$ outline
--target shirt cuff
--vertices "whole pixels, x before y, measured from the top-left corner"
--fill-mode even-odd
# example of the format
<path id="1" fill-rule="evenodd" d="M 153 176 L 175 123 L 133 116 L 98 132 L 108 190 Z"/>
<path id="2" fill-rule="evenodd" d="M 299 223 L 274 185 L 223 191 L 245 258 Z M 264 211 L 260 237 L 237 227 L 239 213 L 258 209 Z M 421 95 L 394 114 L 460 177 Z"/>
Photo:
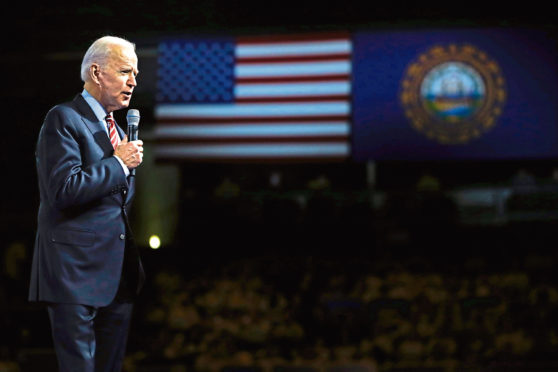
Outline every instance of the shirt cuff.
<path id="1" fill-rule="evenodd" d="M 120 164 L 124 172 L 126 177 L 129 176 L 130 172 L 130 171 L 126 165 L 123 162 L 117 155 L 113 155 L 118 161 Z"/>

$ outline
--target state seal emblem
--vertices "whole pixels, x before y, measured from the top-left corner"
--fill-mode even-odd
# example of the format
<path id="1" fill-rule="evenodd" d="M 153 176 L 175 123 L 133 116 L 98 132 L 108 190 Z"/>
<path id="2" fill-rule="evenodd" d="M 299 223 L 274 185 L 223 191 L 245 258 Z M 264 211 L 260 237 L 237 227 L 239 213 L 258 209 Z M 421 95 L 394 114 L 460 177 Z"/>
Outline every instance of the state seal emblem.
<path id="1" fill-rule="evenodd" d="M 495 126 L 502 111 L 506 99 L 505 80 L 499 65 L 484 52 L 471 45 L 453 45 L 436 46 L 421 55 L 409 65 L 401 82 L 400 100 L 406 116 L 414 128 L 431 139 L 443 144 L 463 144 L 481 136 Z"/>

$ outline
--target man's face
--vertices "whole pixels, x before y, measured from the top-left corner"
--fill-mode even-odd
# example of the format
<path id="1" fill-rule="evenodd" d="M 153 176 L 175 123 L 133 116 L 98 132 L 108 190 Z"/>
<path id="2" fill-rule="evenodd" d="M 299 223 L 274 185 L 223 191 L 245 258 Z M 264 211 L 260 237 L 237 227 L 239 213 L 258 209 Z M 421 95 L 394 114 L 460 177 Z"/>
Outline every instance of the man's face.
<path id="1" fill-rule="evenodd" d="M 98 77 L 100 85 L 100 102 L 108 112 L 128 107 L 130 102 L 133 90 L 137 84 L 136 77 L 138 73 L 137 64 L 137 57 L 135 53 L 132 49 L 119 47 L 117 46 L 105 65 L 101 66 Z"/>

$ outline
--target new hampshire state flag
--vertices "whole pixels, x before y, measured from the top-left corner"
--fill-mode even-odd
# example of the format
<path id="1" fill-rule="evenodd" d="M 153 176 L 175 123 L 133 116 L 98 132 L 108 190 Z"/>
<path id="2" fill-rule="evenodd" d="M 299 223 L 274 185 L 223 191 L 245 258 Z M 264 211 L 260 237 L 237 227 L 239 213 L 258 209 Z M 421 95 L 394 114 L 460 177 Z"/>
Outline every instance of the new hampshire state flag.
<path id="1" fill-rule="evenodd" d="M 352 158 L 357 161 L 374 160 L 495 159 L 553 158 L 558 156 L 558 87 L 556 41 L 540 30 L 463 29 L 457 30 L 387 31 L 362 32 L 353 34 L 352 129 Z"/>

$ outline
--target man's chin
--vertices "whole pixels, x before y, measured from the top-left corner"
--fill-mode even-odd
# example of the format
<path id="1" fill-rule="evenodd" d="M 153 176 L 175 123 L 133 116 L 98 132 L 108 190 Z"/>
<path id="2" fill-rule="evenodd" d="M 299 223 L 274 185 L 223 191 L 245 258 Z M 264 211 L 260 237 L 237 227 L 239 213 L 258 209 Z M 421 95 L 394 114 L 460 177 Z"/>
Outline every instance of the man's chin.
<path id="1" fill-rule="evenodd" d="M 114 110 L 115 111 L 127 108 L 129 107 L 130 100 L 128 100 L 126 101 L 120 102 L 118 106 L 119 107 Z"/>

